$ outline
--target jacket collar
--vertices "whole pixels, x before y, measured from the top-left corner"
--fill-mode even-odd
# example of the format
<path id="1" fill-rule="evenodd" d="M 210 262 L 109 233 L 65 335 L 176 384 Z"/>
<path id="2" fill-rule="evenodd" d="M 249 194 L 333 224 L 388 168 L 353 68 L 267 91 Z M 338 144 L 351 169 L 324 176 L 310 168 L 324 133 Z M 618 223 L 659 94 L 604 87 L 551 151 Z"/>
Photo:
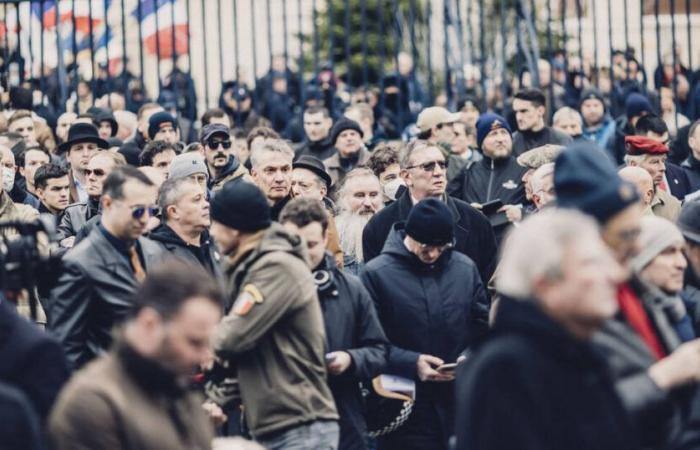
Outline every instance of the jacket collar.
<path id="1" fill-rule="evenodd" d="M 410 194 L 410 189 L 405 189 L 404 193 L 396 200 L 397 205 L 399 212 L 399 220 L 402 221 L 407 219 L 413 204 L 412 198 Z M 450 196 L 444 193 L 442 199 L 450 210 L 454 219 L 456 224 L 460 223 L 461 215 L 455 201 Z"/>

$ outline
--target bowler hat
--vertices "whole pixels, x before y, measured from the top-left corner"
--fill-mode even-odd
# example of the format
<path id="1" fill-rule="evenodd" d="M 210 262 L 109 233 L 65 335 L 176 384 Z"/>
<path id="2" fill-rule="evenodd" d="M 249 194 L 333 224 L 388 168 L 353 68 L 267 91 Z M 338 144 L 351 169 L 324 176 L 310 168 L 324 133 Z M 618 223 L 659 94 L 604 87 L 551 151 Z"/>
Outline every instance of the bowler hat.
<path id="1" fill-rule="evenodd" d="M 330 188 L 332 181 L 331 177 L 325 169 L 323 162 L 319 159 L 313 156 L 309 155 L 303 155 L 293 162 L 293 168 L 302 168 L 308 170 L 312 172 L 321 178 L 325 183 L 327 188 Z"/>
<path id="2" fill-rule="evenodd" d="M 97 128 L 93 125 L 89 123 L 76 123 L 69 128 L 67 139 L 66 141 L 58 146 L 58 152 L 61 153 L 68 151 L 74 145 L 81 143 L 95 143 L 99 148 L 106 149 L 110 146 L 104 139 L 100 138 Z"/>

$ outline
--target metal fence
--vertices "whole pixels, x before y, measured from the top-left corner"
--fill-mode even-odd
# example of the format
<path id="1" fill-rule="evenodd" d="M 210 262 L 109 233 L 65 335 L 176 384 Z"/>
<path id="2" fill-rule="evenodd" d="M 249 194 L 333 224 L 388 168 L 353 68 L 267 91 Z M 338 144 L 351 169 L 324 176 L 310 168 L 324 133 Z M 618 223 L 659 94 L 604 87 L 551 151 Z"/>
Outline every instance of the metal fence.
<path id="1" fill-rule="evenodd" d="M 633 78 L 643 90 L 668 86 L 678 98 L 693 81 L 692 71 L 700 61 L 699 46 L 693 42 L 700 37 L 700 1 L 691 0 L 166 0 L 18 0 L 0 2 L 1 83 L 4 89 L 30 81 L 61 112 L 79 89 L 80 81 L 95 94 L 118 90 L 157 99 L 165 87 L 189 98 L 191 116 L 217 104 L 223 84 L 246 85 L 254 90 L 277 63 L 301 102 L 320 75 L 331 73 L 332 81 L 349 91 L 357 87 L 380 86 L 412 59 L 417 77 L 425 89 L 424 102 L 454 105 L 458 99 L 470 94 L 478 95 L 487 107 L 498 109 L 511 92 L 524 84 L 546 87 L 551 93 L 559 86 L 573 86 L 573 91 L 589 84 L 603 89 L 615 106 L 615 87 Z"/>

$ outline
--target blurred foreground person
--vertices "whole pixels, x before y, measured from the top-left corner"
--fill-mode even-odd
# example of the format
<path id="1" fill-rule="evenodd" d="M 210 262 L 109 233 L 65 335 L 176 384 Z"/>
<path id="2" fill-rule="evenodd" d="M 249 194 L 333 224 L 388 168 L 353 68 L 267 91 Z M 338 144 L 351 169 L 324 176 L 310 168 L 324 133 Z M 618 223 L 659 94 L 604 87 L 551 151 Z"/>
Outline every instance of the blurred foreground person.
<path id="1" fill-rule="evenodd" d="M 615 286 L 618 281 L 612 274 L 621 272 L 601 240 L 595 222 L 579 213 L 552 210 L 541 212 L 528 219 L 506 239 L 497 287 L 502 296 L 492 334 L 459 371 L 457 393 L 457 449 L 477 450 L 617 449 L 634 449 L 631 429 L 621 403 L 615 392 L 613 382 L 608 376 L 605 361 L 594 352 L 589 342 L 595 331 L 616 313 Z"/>
<path id="2" fill-rule="evenodd" d="M 154 269 L 133 297 L 134 307 L 110 351 L 75 375 L 61 393 L 50 418 L 48 435 L 55 450 L 68 449 L 209 449 L 213 436 L 212 425 L 201 407 L 202 399 L 187 390 L 189 376 L 210 357 L 210 335 L 221 317 L 222 295 L 216 284 L 202 269 L 173 260 Z"/>

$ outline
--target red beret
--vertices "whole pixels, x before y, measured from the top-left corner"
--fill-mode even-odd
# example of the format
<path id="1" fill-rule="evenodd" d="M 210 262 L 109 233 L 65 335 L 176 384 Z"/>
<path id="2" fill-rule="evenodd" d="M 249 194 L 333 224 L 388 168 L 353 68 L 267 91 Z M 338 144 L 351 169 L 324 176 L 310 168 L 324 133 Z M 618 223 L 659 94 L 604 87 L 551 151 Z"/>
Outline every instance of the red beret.
<path id="1" fill-rule="evenodd" d="M 669 148 L 664 144 L 648 137 L 642 136 L 625 136 L 625 149 L 627 154 L 633 156 L 647 154 L 655 155 L 666 154 L 669 152 Z"/>

